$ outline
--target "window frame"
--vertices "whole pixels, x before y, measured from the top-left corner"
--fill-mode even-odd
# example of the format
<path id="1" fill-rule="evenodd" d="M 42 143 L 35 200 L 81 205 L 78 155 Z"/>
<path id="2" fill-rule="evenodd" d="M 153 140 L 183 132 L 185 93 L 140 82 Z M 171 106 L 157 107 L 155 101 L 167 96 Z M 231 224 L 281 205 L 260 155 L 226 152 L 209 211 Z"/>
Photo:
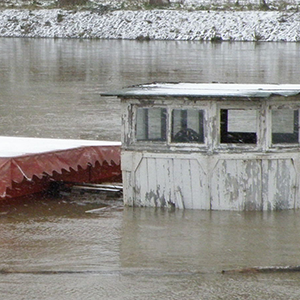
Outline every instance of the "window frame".
<path id="1" fill-rule="evenodd" d="M 167 145 L 171 147 L 180 148 L 188 147 L 195 148 L 200 148 L 207 147 L 207 123 L 206 119 L 207 115 L 207 107 L 202 105 L 201 106 L 197 106 L 163 105 L 159 103 L 151 105 L 142 105 L 134 103 L 130 105 L 132 106 L 131 110 L 133 114 L 131 120 L 131 126 L 130 124 L 132 134 L 130 139 L 132 144 L 141 145 L 139 146 L 152 144 L 161 145 Z M 199 143 L 199 142 L 182 143 L 172 142 L 172 114 L 173 110 L 188 110 L 203 111 L 203 142 Z M 138 113 L 138 109 L 150 109 L 155 108 L 165 109 L 166 114 L 165 140 L 159 139 L 152 140 L 146 139 L 137 139 Z"/>
<path id="2" fill-rule="evenodd" d="M 199 147 L 200 145 L 200 147 L 206 144 L 206 139 L 205 135 L 206 129 L 206 121 L 205 123 L 206 112 L 205 108 L 201 107 L 171 107 L 169 113 L 170 122 L 169 125 L 169 143 L 172 145 L 182 145 L 186 146 L 188 145 L 190 146 L 195 145 Z M 186 116 L 188 115 L 188 110 L 198 112 L 199 132 L 196 132 L 197 134 L 201 134 L 203 138 L 201 142 L 197 141 L 184 142 L 174 141 L 175 134 L 173 137 L 174 129 L 174 111 L 181 111 L 181 113 L 186 112 Z M 187 118 L 183 119 L 181 119 L 181 129 L 179 130 L 183 130 L 188 128 L 187 123 L 188 122 Z M 200 122 L 200 111 L 202 114 L 202 122 Z M 202 132 L 200 133 L 201 123 L 202 125 Z"/>
<path id="3" fill-rule="evenodd" d="M 141 143 L 145 143 L 149 142 L 154 143 L 152 142 L 162 143 L 166 143 L 168 140 L 168 111 L 167 107 L 161 106 L 154 106 L 144 107 L 136 106 L 135 109 L 135 116 L 133 124 L 134 128 L 134 142 Z M 137 131 L 138 121 L 138 110 L 141 109 L 146 111 L 146 113 L 147 117 L 149 113 L 148 110 L 151 109 L 161 109 L 161 117 L 163 113 L 164 110 L 165 118 L 161 118 L 162 122 L 161 123 L 161 138 L 153 139 L 149 139 L 149 119 L 146 121 L 148 121 L 146 125 L 146 134 L 147 138 L 143 139 L 138 139 L 137 136 L 138 129 Z"/>
<path id="4" fill-rule="evenodd" d="M 217 122 L 218 126 L 217 135 L 218 135 L 216 148 L 219 149 L 238 149 L 240 148 L 245 150 L 249 149 L 250 150 L 256 150 L 262 147 L 261 142 L 261 126 L 260 113 L 262 108 L 259 104 L 257 105 L 253 104 L 247 105 L 231 104 L 225 105 L 220 103 L 217 107 Z M 228 110 L 256 111 L 256 130 L 255 134 L 256 142 L 254 143 L 242 143 L 226 142 L 222 142 L 222 131 L 221 124 L 222 120 L 221 111 L 223 110 L 227 110 L 227 117 L 228 115 Z M 244 135 L 250 134 L 247 132 L 237 132 L 236 136 L 241 133 Z"/>
<path id="5" fill-rule="evenodd" d="M 277 147 L 286 148 L 292 148 L 299 147 L 300 141 L 300 127 L 299 129 L 300 121 L 300 107 L 297 105 L 271 105 L 269 109 L 270 120 L 269 125 L 270 123 L 269 142 L 270 148 L 279 148 Z M 291 110 L 295 112 L 296 110 L 298 115 L 297 122 L 297 124 L 294 124 L 294 132 L 289 135 L 297 134 L 298 137 L 297 142 L 293 143 L 282 142 L 278 143 L 274 143 L 273 140 L 273 114 L 272 114 L 274 110 Z M 296 128 L 298 128 L 298 132 L 294 133 Z M 281 134 L 283 133 L 278 133 Z"/>

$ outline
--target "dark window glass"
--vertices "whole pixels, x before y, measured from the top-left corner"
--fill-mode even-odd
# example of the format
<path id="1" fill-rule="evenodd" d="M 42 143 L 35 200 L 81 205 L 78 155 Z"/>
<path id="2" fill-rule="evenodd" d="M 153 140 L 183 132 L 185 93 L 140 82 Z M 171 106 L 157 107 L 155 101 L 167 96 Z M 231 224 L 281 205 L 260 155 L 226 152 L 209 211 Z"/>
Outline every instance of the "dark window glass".
<path id="1" fill-rule="evenodd" d="M 177 143 L 204 143 L 204 128 L 203 124 L 204 114 L 203 110 L 185 109 L 176 109 L 172 111 L 172 124 L 171 141 Z"/>
<path id="2" fill-rule="evenodd" d="M 289 143 L 298 143 L 299 117 L 298 110 L 286 109 L 277 109 L 272 111 L 272 144 Z"/>
<path id="3" fill-rule="evenodd" d="M 166 141 L 166 117 L 167 113 L 165 108 L 138 108 L 137 111 L 136 134 L 136 139 L 139 141 Z"/>
<path id="4" fill-rule="evenodd" d="M 220 114 L 220 129 L 221 133 L 220 142 L 223 143 L 249 144 L 256 144 L 257 140 L 257 110 L 228 109 L 221 109 Z"/>

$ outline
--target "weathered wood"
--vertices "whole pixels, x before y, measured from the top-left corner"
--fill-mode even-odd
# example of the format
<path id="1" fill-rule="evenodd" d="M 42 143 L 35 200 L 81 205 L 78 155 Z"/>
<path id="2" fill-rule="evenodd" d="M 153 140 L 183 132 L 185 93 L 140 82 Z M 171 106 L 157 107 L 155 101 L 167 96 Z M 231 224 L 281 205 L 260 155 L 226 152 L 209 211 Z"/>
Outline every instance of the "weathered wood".
<path id="1" fill-rule="evenodd" d="M 134 204 L 136 204 L 140 203 L 139 207 L 140 206 L 149 206 L 149 202 L 146 198 L 146 194 L 149 190 L 150 193 L 150 190 L 148 186 L 148 177 L 143 176 L 143 174 L 148 174 L 147 163 L 146 159 L 141 159 L 141 161 L 133 175 L 132 179 L 134 179 L 134 182 L 132 182 L 132 187 L 134 190 Z"/>
<path id="2" fill-rule="evenodd" d="M 109 211 L 113 209 L 120 208 L 120 206 L 116 206 L 106 205 L 106 206 L 99 208 L 86 211 L 84 212 L 87 213 L 97 213 L 105 211 Z"/>
<path id="3" fill-rule="evenodd" d="M 116 194 L 121 195 L 123 191 L 123 186 L 119 185 L 107 184 L 99 184 L 87 183 L 83 183 L 81 184 L 74 185 L 71 187 L 71 191 L 79 191 L 83 193 L 85 192 L 94 193 L 103 193 Z"/>
<path id="4" fill-rule="evenodd" d="M 115 188 L 99 187 L 87 186 L 83 185 L 79 186 L 80 185 L 76 185 L 71 188 L 74 190 L 78 190 L 94 192 L 113 192 L 115 193 L 120 192 L 123 190 L 119 188 Z"/>
<path id="5" fill-rule="evenodd" d="M 205 167 L 205 170 L 204 168 L 206 161 L 204 160 L 196 159 L 194 160 L 190 160 L 190 176 L 192 195 L 192 207 L 190 208 L 196 209 L 200 209 L 209 210 L 210 208 L 210 204 L 208 192 L 208 173 Z"/>
<path id="6" fill-rule="evenodd" d="M 276 86 L 226 85 L 205 85 L 202 93 L 202 84 L 153 84 L 153 89 L 147 85 L 140 88 L 130 87 L 128 93 L 120 92 L 122 111 L 122 165 L 124 185 L 124 203 L 128 205 L 166 207 L 170 205 L 178 208 L 224 210 L 275 210 L 300 208 L 299 180 L 300 176 L 300 134 L 298 127 L 300 115 L 300 86 Z M 141 108 L 161 108 L 167 111 L 167 121 L 164 129 L 168 138 L 156 141 L 144 140 L 137 140 L 136 135 L 137 128 L 136 119 L 137 111 Z M 172 125 L 172 110 L 203 112 L 204 131 L 204 142 L 184 143 L 172 141 L 173 129 L 179 130 L 188 124 L 187 119 L 182 124 L 177 114 L 176 124 Z M 289 132 L 292 128 L 299 136 L 297 144 L 281 142 L 272 144 L 272 131 L 275 127 L 281 137 L 281 126 L 272 124 L 272 113 L 277 116 L 293 116 L 298 119 L 293 129 L 291 123 L 282 133 Z M 235 112 L 240 116 L 251 116 L 251 121 L 242 117 L 236 120 L 233 116 Z M 244 136 L 248 133 L 252 136 L 248 139 Z M 283 114 L 274 110 L 285 110 Z M 163 124 L 156 124 L 159 129 Z M 197 114 L 180 114 L 192 116 Z M 228 118 L 233 118 L 229 123 Z"/>
<path id="7" fill-rule="evenodd" d="M 245 210 L 243 209 L 260 210 L 262 201 L 261 198 L 261 160 L 255 160 L 247 159 L 249 160 L 239 159 L 236 156 L 236 159 L 223 159 L 219 160 L 212 175 L 212 185 L 219 188 L 212 190 L 212 209 Z"/>
<path id="8" fill-rule="evenodd" d="M 264 183 L 267 187 L 268 195 L 268 206 L 272 206 L 271 209 L 288 209 L 294 206 L 296 198 L 297 176 L 293 161 L 292 159 L 269 159 L 265 165 L 268 167 L 264 171 L 265 176 L 264 179 Z"/>
<path id="9" fill-rule="evenodd" d="M 171 166 L 172 166 L 172 161 L 173 160 L 169 159 L 164 160 L 160 158 L 157 158 L 156 161 L 157 161 L 156 165 L 155 176 L 157 176 L 157 182 L 159 195 L 163 200 L 165 208 L 166 207 L 173 206 L 173 202 L 174 196 L 172 195 L 173 173 Z"/>
<path id="10" fill-rule="evenodd" d="M 123 190 L 123 199 L 124 205 L 131 206 L 137 205 L 135 189 L 134 190 L 133 183 L 136 181 L 132 179 L 132 176 L 134 176 L 134 173 L 126 171 L 123 171 L 122 174 L 123 181 L 123 185 L 127 187 L 124 189 Z"/>
<path id="11" fill-rule="evenodd" d="M 89 183 L 81 183 L 73 186 L 75 187 L 79 187 L 79 186 L 83 187 L 92 188 L 103 188 L 114 189 L 121 190 L 123 189 L 123 185 L 119 183 L 115 184 L 105 184 Z"/>
<path id="12" fill-rule="evenodd" d="M 140 206 L 167 206 L 173 202 L 176 207 L 181 208 L 203 209 L 240 210 L 269 210 L 299 207 L 298 186 L 296 182 L 297 174 L 291 160 L 285 158 L 257 160 L 254 154 L 246 160 L 243 154 L 227 155 L 227 160 L 220 156 L 214 169 L 210 171 L 211 177 L 208 175 L 209 171 L 204 169 L 205 163 L 210 167 L 208 158 L 201 157 L 201 166 L 196 159 L 182 159 L 183 155 L 174 154 L 172 159 L 166 154 L 161 154 L 156 159 L 145 156 L 138 165 L 134 173 L 128 172 L 123 173 L 124 185 L 128 191 L 131 205 L 139 205 L 137 201 L 141 201 Z M 285 177 L 280 180 L 281 175 Z M 275 158 L 276 154 L 271 156 Z"/>

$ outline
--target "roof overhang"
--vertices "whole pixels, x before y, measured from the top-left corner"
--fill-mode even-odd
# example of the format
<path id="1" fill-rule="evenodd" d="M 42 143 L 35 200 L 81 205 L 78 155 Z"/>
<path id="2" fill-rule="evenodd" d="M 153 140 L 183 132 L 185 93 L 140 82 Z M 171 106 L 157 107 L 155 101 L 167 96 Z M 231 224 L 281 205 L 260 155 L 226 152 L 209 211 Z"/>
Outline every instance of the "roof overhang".
<path id="1" fill-rule="evenodd" d="M 107 92 L 100 95 L 105 96 L 116 96 L 122 98 L 128 98 L 132 97 L 136 98 L 149 97 L 169 97 L 206 98 L 258 98 L 268 98 L 272 96 L 281 96 L 286 97 L 300 95 L 300 84 L 238 84 L 216 83 L 150 83 L 127 87 L 116 91 Z"/>

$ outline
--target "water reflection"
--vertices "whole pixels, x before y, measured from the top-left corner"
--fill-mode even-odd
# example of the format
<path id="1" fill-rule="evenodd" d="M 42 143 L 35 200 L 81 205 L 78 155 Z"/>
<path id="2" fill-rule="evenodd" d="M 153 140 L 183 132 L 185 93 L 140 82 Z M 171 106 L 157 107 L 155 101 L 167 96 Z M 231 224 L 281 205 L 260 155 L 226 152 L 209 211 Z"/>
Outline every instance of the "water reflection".
<path id="1" fill-rule="evenodd" d="M 284 265 L 298 265 L 300 256 L 298 231 L 300 219 L 298 211 L 266 212 L 242 212 L 173 211 L 156 209 L 123 208 L 119 205 L 90 214 L 85 211 L 103 207 L 102 198 L 85 198 L 80 195 L 67 200 L 57 199 L 40 199 L 17 206 L 0 206 L 0 269 L 11 269 L 11 274 L 0 274 L 0 295 L 6 299 L 218 299 L 299 299 L 299 274 L 222 275 L 221 270 L 253 266 Z M 300 73 L 300 43 L 211 43 L 158 41 L 153 42 L 85 40 L 18 39 L 1 39 L 0 48 L 0 135 L 7 135 L 64 138 L 82 138 L 120 140 L 120 122 L 119 101 L 114 98 L 100 98 L 100 92 L 138 83 L 161 81 L 262 83 L 299 83 Z M 50 270 L 63 271 L 57 274 L 41 273 Z"/>
<path id="2" fill-rule="evenodd" d="M 221 211 L 215 212 L 191 210 L 178 210 L 174 211 L 137 208 L 132 209 L 126 208 L 123 215 L 124 223 L 122 238 L 121 258 L 123 267 L 160 268 L 205 272 L 218 271 L 252 266 L 297 265 L 300 252 L 297 246 L 300 240 L 295 229 L 300 225 L 299 212 L 289 211 L 273 213 L 263 212 L 231 212 Z"/>
<path id="3" fill-rule="evenodd" d="M 0 46 L 0 135 L 35 136 L 61 138 L 78 138 L 120 140 L 120 120 L 119 101 L 114 98 L 100 98 L 99 93 L 124 86 L 154 81 L 221 82 L 252 83 L 298 83 L 300 74 L 298 64 L 300 57 L 300 45 L 296 43 L 221 43 L 215 44 L 196 42 L 153 41 L 149 42 L 126 41 L 85 40 L 36 39 L 1 39 Z"/>
<path id="4" fill-rule="evenodd" d="M 40 203 L 26 203 L 0 216 L 1 241 L 0 246 L 0 269 L 9 272 L 0 274 L 0 290 L 5 299 L 52 299 L 58 297 L 65 299 L 212 299 L 298 299 L 299 283 L 298 273 L 276 274 L 221 274 L 222 269 L 227 269 L 254 266 L 285 265 L 296 265 L 300 254 L 298 233 L 299 221 L 299 212 L 292 211 L 278 212 L 219 212 L 157 209 L 149 208 L 113 208 L 109 210 L 101 210 L 93 214 L 86 213 L 87 209 L 99 207 L 99 203 L 93 203 L 79 196 L 68 200 L 43 202 L 47 199 L 40 199 Z"/>

